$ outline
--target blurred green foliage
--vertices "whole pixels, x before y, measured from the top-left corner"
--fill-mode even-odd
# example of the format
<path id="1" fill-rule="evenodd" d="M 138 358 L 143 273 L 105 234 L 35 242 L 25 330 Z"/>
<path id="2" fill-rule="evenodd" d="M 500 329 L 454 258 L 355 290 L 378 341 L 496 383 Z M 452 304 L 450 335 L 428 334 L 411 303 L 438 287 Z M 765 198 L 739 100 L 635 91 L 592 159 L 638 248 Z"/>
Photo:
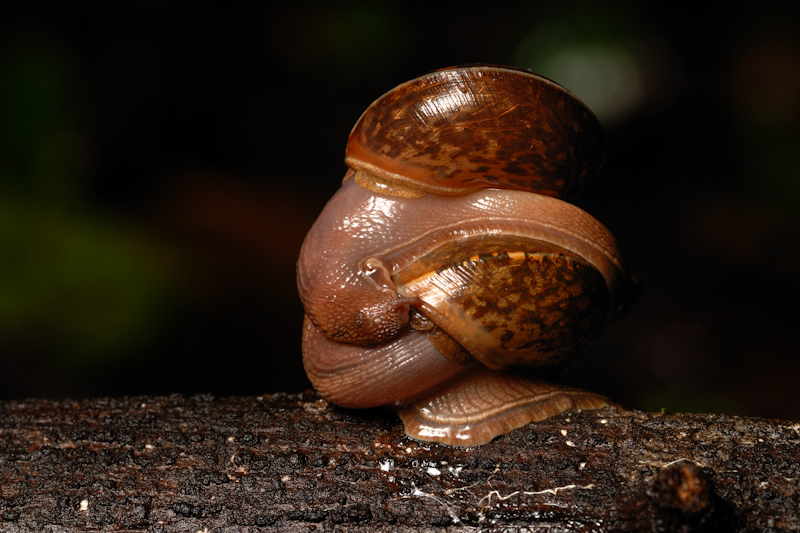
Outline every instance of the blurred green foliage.
<path id="1" fill-rule="evenodd" d="M 81 106 L 78 73 L 61 49 L 23 41 L 4 55 L 0 64 L 0 338 L 6 347 L 20 345 L 80 363 L 133 355 L 161 325 L 169 302 L 165 290 L 165 259 L 141 229 L 134 228 L 121 217 L 91 204 L 84 196 L 83 182 L 89 161 L 87 142 L 78 119 Z"/>
<path id="2" fill-rule="evenodd" d="M 165 265 L 153 246 L 141 235 L 124 225 L 115 217 L 85 210 L 70 210 L 71 206 L 4 195 L 0 203 L 0 318 L 4 341 L 14 344 L 25 343 L 77 361 L 130 356 L 140 349 L 161 325 L 169 303 L 164 290 Z"/>

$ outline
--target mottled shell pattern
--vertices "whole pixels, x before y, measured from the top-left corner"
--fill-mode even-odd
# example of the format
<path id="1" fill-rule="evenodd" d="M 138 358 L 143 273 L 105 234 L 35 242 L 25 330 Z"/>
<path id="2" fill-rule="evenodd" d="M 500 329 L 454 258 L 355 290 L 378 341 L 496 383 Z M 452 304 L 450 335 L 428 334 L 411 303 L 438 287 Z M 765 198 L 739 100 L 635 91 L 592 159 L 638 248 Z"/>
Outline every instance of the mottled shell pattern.
<path id="1" fill-rule="evenodd" d="M 350 135 L 345 160 L 349 167 L 432 193 L 445 194 L 460 194 L 487 187 L 523 190 L 570 200 L 575 198 L 586 183 L 598 173 L 605 157 L 602 129 L 594 114 L 579 100 L 561 86 L 545 78 L 523 70 L 492 66 L 475 66 L 440 70 L 402 84 L 375 101 L 360 118 Z"/>
<path id="2" fill-rule="evenodd" d="M 573 408 L 596 409 L 611 403 L 600 395 L 542 380 L 588 353 L 606 326 L 629 307 L 632 284 L 610 232 L 594 218 L 565 200 L 572 200 L 600 169 L 604 155 L 603 131 L 593 113 L 566 89 L 531 72 L 505 67 L 477 65 L 440 70 L 404 83 L 373 102 L 352 130 L 346 152 L 347 173 L 341 189 L 334 195 L 307 236 L 298 261 L 298 289 L 306 311 L 303 341 L 304 366 L 312 383 L 323 398 L 346 407 L 395 406 L 412 438 L 469 446 L 482 444 L 515 428 Z"/>

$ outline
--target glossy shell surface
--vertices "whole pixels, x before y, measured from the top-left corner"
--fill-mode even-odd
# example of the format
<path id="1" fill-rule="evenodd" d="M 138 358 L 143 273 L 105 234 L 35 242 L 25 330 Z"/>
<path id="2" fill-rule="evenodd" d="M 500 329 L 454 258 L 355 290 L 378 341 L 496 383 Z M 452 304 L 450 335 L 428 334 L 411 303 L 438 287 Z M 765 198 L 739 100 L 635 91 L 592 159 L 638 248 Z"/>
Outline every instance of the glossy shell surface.
<path id="1" fill-rule="evenodd" d="M 528 367 L 538 369 L 561 368 L 587 352 L 602 333 L 608 317 L 609 292 L 601 273 L 582 258 L 558 246 L 539 240 L 516 235 L 488 234 L 444 243 L 393 276 L 399 295 L 420 297 L 420 311 L 452 337 L 486 367 L 496 370 L 512 367 Z"/>
<path id="2" fill-rule="evenodd" d="M 402 84 L 375 101 L 364 113 L 351 132 L 346 153 L 346 163 L 352 168 L 427 191 L 443 194 L 459 194 L 487 187 L 495 187 L 529 191 L 569 200 L 575 197 L 600 169 L 604 158 L 604 144 L 601 126 L 593 113 L 577 98 L 558 84 L 528 71 L 496 66 L 468 66 L 437 71 Z"/>

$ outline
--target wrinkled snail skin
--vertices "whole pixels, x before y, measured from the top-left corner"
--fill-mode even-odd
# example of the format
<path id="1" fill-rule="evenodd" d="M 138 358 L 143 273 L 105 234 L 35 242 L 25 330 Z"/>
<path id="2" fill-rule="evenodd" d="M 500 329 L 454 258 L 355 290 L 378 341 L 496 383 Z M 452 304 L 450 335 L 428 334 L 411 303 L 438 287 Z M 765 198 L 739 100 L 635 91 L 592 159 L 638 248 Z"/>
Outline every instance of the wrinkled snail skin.
<path id="1" fill-rule="evenodd" d="M 359 408 L 408 403 L 421 398 L 429 391 L 435 401 L 437 388 L 462 374 L 467 367 L 444 356 L 429 341 L 426 333 L 408 328 L 410 296 L 400 296 L 391 279 L 415 260 L 426 249 L 443 245 L 447 241 L 458 241 L 471 234 L 523 235 L 552 242 L 592 260 L 613 295 L 624 276 L 613 239 L 601 224 L 575 206 L 554 198 L 515 191 L 487 189 L 462 196 L 442 197 L 431 195 L 412 199 L 375 194 L 348 180 L 330 201 L 306 237 L 298 264 L 299 291 L 308 314 L 304 328 L 303 350 L 305 370 L 321 396 L 340 406 Z M 467 425 L 479 434 L 508 431 L 507 427 L 525 419 L 524 410 L 537 402 L 524 401 L 505 417 L 496 414 L 484 424 L 476 423 L 481 411 L 474 411 Z M 386 319 L 392 313 L 395 329 L 368 328 L 365 324 Z M 405 408 L 402 412 L 407 424 L 427 427 L 433 424 L 412 417 L 413 410 Z M 455 431 L 451 444 L 470 445 L 468 430 Z M 384 265 L 387 271 L 380 277 L 364 266 L 371 259 Z M 550 401 L 550 410 L 535 409 L 537 418 L 566 403 L 565 396 Z M 446 424 L 435 431 L 421 428 L 418 438 L 448 434 Z M 535 399 L 542 394 L 535 389 L 516 387 L 525 399 Z M 576 406 L 599 405 L 598 395 L 590 395 L 591 402 Z M 485 373 L 486 386 L 495 380 L 492 372 Z M 424 302 L 418 301 L 414 306 L 424 309 Z M 504 402 L 493 408 L 502 412 Z M 398 300 L 407 302 L 392 308 Z M 485 397 L 483 407 L 492 402 Z"/>
<path id="2" fill-rule="evenodd" d="M 623 314 L 629 305 L 631 284 L 612 235 L 600 222 L 568 202 L 598 170 L 603 160 L 602 130 L 593 114 L 577 99 L 555 83 L 525 71 L 484 65 L 441 70 L 407 82 L 379 98 L 359 119 L 350 137 L 345 158 L 350 170 L 306 237 L 297 263 L 298 290 L 306 313 L 302 344 L 305 371 L 321 397 L 343 407 L 362 408 L 388 406 L 397 410 L 410 437 L 460 446 L 481 445 L 513 429 L 573 409 L 596 409 L 612 404 L 606 397 L 544 380 L 587 353 L 607 325 Z"/>
<path id="3" fill-rule="evenodd" d="M 298 263 L 298 289 L 307 314 L 315 325 L 333 339 L 365 345 L 375 345 L 395 337 L 408 322 L 409 302 L 399 297 L 391 277 L 391 269 L 399 270 L 417 259 L 418 250 L 428 242 L 432 246 L 444 239 L 459 239 L 474 233 L 506 233 L 510 232 L 554 243 L 583 257 L 598 268 L 613 294 L 623 273 L 615 243 L 608 230 L 592 217 L 575 206 L 554 198 L 508 190 L 486 189 L 466 195 L 441 197 L 432 195 L 411 199 L 372 193 L 348 179 L 329 202 L 311 229 L 304 242 Z"/>
<path id="4" fill-rule="evenodd" d="M 367 408 L 386 405 L 404 404 L 436 388 L 465 371 L 465 366 L 442 355 L 429 341 L 426 332 L 407 329 L 389 342 L 373 347 L 365 347 L 332 340 L 317 329 L 306 316 L 303 337 L 304 367 L 319 395 L 337 405 L 350 408 Z"/>
<path id="5" fill-rule="evenodd" d="M 397 411 L 405 426 L 406 432 L 418 439 L 462 446 L 474 446 L 489 442 L 495 437 L 533 422 L 538 422 L 571 409 L 593 410 L 616 405 L 604 396 L 540 379 L 508 372 L 491 371 L 476 366 L 464 372 L 458 381 L 454 381 L 412 404 L 399 407 Z"/>

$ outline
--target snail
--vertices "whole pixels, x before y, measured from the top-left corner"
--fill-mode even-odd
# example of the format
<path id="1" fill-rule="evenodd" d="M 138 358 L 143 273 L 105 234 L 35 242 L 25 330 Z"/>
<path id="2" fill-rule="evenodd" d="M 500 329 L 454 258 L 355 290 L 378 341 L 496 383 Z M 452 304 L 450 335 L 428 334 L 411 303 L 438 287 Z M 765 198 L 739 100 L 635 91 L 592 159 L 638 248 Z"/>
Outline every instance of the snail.
<path id="1" fill-rule="evenodd" d="M 608 324 L 626 312 L 630 304 L 632 283 L 611 233 L 598 221 L 570 202 L 598 172 L 605 156 L 602 129 L 594 114 L 564 87 L 528 71 L 491 65 L 472 65 L 439 70 L 399 85 L 375 101 L 361 116 L 349 136 L 345 159 L 348 169 L 340 189 L 333 195 L 304 239 L 297 265 L 298 289 L 305 311 L 302 346 L 305 371 L 320 397 L 345 408 L 391 407 L 397 411 L 410 438 L 462 446 L 479 446 L 511 430 L 571 409 L 595 409 L 614 404 L 606 397 L 551 381 L 554 373 L 584 356 Z"/>

